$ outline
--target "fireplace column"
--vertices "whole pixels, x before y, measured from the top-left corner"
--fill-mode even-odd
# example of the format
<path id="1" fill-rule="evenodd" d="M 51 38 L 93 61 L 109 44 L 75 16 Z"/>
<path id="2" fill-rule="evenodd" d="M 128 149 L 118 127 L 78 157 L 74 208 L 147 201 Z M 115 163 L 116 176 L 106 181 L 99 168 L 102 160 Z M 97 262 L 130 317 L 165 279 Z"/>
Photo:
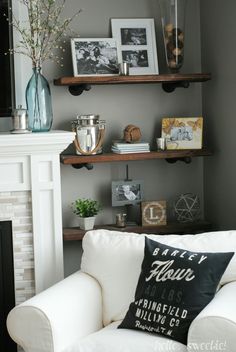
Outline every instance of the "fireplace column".
<path id="1" fill-rule="evenodd" d="M 62 229 L 61 191 L 60 172 L 60 167 L 59 154 L 74 140 L 74 133 L 61 131 L 52 131 L 44 133 L 17 134 L 0 133 L 0 193 L 6 192 L 6 198 L 10 192 L 21 193 L 26 191 L 30 192 L 32 204 L 32 227 L 34 262 L 35 292 L 38 293 L 55 283 L 63 278 L 63 252 Z M 3 217 L 7 220 L 11 220 L 10 216 L 7 214 Z M 14 227 L 13 229 L 13 247 L 14 245 Z"/>

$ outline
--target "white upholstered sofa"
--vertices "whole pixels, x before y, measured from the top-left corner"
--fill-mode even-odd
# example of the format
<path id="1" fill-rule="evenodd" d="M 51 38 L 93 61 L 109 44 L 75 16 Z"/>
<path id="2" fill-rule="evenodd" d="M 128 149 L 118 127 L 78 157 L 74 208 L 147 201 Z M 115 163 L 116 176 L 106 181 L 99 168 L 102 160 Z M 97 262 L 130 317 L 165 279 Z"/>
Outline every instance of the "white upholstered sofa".
<path id="1" fill-rule="evenodd" d="M 143 257 L 144 241 L 144 235 L 108 231 L 104 230 L 94 230 L 87 233 L 83 241 L 83 251 L 81 270 L 36 296 L 13 309 L 9 314 L 7 322 L 8 331 L 13 339 L 27 352 L 170 352 L 201 351 L 219 351 L 234 352 L 236 348 L 236 256 L 233 257 L 220 282 L 221 286 L 214 298 L 202 311 L 192 323 L 188 333 L 188 342 L 187 346 L 156 334 L 116 328 L 124 317 L 130 303 L 133 299 Z M 193 251 L 204 252 L 219 252 L 236 251 L 236 231 L 226 231 L 183 236 L 173 235 L 164 236 L 148 235 L 152 239 L 168 245 Z"/>

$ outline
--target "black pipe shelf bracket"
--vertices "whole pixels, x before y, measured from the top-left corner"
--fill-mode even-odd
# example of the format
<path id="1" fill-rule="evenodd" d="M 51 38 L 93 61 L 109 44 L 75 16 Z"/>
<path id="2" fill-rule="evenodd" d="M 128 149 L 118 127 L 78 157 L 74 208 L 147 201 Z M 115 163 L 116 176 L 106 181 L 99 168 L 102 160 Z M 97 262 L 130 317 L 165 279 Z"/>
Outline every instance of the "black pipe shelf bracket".
<path id="1" fill-rule="evenodd" d="M 78 96 L 80 95 L 85 91 L 89 91 L 91 89 L 91 85 L 89 84 L 80 84 L 76 85 L 70 85 L 68 88 L 69 92 L 74 96 Z"/>
<path id="2" fill-rule="evenodd" d="M 190 84 L 188 81 L 180 81 L 178 82 L 174 82 L 162 83 L 162 87 L 165 92 L 170 93 L 174 92 L 176 88 L 188 88 Z"/>
<path id="3" fill-rule="evenodd" d="M 192 158 L 187 156 L 188 157 L 176 158 L 167 158 L 165 159 L 168 163 L 173 164 L 177 162 L 177 161 L 181 161 L 187 164 L 190 164 L 192 162 Z"/>
<path id="4" fill-rule="evenodd" d="M 187 81 L 179 81 L 181 82 L 176 82 L 162 83 L 162 87 L 165 92 L 170 93 L 174 92 L 176 88 L 188 88 L 190 85 L 191 84 Z M 68 88 L 69 92 L 74 96 L 80 96 L 85 91 L 90 91 L 92 87 L 90 84 L 80 84 L 76 85 L 70 85 Z"/>
<path id="5" fill-rule="evenodd" d="M 167 158 L 165 159 L 167 163 L 173 164 L 177 162 L 177 161 L 181 161 L 187 164 L 190 164 L 192 162 L 192 158 L 190 157 L 181 157 L 179 158 Z M 88 170 L 93 170 L 94 166 L 92 163 L 79 163 L 77 164 L 71 164 L 72 167 L 76 169 L 82 169 L 83 167 L 87 169 Z"/>
<path id="6" fill-rule="evenodd" d="M 94 166 L 92 165 L 94 164 L 88 163 L 82 163 L 78 164 L 72 164 L 71 166 L 76 169 L 80 169 L 84 167 L 88 170 L 92 170 Z"/>

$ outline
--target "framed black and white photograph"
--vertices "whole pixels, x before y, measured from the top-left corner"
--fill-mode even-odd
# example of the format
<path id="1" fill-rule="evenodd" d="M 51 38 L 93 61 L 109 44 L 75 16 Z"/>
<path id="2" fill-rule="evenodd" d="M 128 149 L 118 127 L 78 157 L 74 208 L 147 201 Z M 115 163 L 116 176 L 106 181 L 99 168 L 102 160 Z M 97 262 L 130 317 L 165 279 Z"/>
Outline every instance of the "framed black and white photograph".
<path id="1" fill-rule="evenodd" d="M 125 205 L 136 204 L 141 202 L 143 198 L 143 181 L 137 180 L 134 180 L 130 181 L 112 181 L 112 206 L 121 206 Z"/>
<path id="2" fill-rule="evenodd" d="M 115 75 L 119 73 L 118 62 L 118 58 L 117 43 L 115 39 L 109 38 L 95 38 L 97 39 L 89 38 L 90 39 L 73 38 L 71 41 L 72 59 L 74 76 L 86 76 L 95 75 L 99 76 L 108 75 Z"/>
<path id="3" fill-rule="evenodd" d="M 131 75 L 157 74 L 159 73 L 158 64 L 154 19 L 150 18 L 142 18 L 138 19 L 111 19 L 112 35 L 117 41 L 118 47 L 118 57 L 119 63 L 125 62 L 129 62 L 129 71 Z"/>

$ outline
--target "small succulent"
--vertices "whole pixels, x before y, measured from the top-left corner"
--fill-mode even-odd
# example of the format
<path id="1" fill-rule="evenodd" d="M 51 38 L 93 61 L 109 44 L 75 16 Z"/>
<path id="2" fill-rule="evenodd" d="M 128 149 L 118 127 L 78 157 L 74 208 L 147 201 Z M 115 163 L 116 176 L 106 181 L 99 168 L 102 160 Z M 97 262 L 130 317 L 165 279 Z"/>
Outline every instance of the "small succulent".
<path id="1" fill-rule="evenodd" d="M 72 203 L 73 211 L 75 214 L 81 217 L 92 217 L 98 214 L 98 213 L 101 209 L 101 206 L 98 201 L 89 199 L 77 199 Z"/>

